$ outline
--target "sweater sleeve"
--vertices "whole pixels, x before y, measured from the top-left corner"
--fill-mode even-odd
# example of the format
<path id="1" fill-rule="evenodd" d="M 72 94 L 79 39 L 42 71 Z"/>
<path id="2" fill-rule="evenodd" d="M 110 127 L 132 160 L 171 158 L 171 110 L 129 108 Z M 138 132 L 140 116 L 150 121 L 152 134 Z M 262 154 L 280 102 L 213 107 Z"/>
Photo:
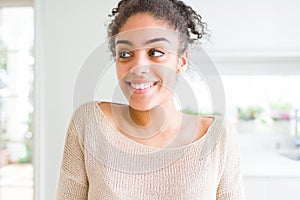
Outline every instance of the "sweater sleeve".
<path id="1" fill-rule="evenodd" d="M 75 123 L 73 117 L 68 128 L 65 143 L 63 157 L 61 165 L 58 183 L 56 197 L 57 200 L 84 200 L 88 199 L 88 181 L 86 172 L 85 167 L 84 157 L 84 153 L 82 145 L 82 141 L 79 138 Z"/>
<path id="2" fill-rule="evenodd" d="M 244 192 L 242 176 L 241 172 L 239 147 L 238 142 L 238 137 L 236 131 L 231 126 L 227 124 L 227 135 L 226 140 L 224 143 L 225 149 L 224 166 L 219 185 L 217 191 L 217 200 L 243 200 L 245 199 Z"/>

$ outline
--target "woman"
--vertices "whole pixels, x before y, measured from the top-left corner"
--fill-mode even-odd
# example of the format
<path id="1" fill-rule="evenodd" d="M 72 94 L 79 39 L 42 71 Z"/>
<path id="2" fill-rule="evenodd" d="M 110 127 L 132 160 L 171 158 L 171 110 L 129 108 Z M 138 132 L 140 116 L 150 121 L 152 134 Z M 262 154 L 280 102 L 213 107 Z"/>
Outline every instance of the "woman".
<path id="1" fill-rule="evenodd" d="M 104 102 L 89 102 L 79 107 L 73 115 L 68 129 L 60 175 L 57 194 L 57 199 L 162 199 L 186 199 L 190 200 L 203 199 L 222 199 L 239 200 L 244 198 L 236 134 L 221 117 L 212 116 L 208 117 L 184 114 L 176 109 L 173 91 L 177 76 L 187 67 L 188 59 L 187 47 L 189 43 L 197 42 L 205 33 L 205 26 L 200 16 L 192 8 L 177 0 L 121 0 L 118 5 L 112 12 L 113 19 L 108 28 L 108 32 L 110 39 L 110 49 L 116 62 L 116 70 L 119 84 L 128 101 L 128 105 Z"/>

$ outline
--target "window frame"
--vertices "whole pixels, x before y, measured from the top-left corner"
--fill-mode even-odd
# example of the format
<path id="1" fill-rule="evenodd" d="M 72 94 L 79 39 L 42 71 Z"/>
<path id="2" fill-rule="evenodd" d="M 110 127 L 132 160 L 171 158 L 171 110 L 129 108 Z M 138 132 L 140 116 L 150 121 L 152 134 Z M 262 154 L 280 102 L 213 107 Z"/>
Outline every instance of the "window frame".
<path id="1" fill-rule="evenodd" d="M 284 75 L 300 75 L 300 67 L 299 69 L 300 61 L 300 50 L 271 52 L 273 51 L 259 51 L 261 50 L 253 51 L 209 51 L 208 49 L 207 53 L 215 64 L 216 67 L 220 75 Z"/>

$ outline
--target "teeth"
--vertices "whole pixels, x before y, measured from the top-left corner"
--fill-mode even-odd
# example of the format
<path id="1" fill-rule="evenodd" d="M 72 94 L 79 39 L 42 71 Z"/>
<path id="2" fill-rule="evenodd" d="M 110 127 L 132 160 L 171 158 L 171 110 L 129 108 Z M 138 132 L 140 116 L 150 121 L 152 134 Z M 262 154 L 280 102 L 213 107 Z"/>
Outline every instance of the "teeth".
<path id="1" fill-rule="evenodd" d="M 146 89 L 151 87 L 155 84 L 153 82 L 150 82 L 146 83 L 139 84 L 135 83 L 130 83 L 130 86 L 135 89 Z"/>

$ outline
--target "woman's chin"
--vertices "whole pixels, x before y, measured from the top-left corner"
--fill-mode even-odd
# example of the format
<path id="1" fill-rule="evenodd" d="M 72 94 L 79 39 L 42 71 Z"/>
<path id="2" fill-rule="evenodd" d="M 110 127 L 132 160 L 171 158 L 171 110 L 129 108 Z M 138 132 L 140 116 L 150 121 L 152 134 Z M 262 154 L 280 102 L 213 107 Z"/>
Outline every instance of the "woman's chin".
<path id="1" fill-rule="evenodd" d="M 147 111 L 153 109 L 155 106 L 151 104 L 147 103 L 137 103 L 130 101 L 129 104 L 130 107 L 135 110 L 142 111 Z"/>

